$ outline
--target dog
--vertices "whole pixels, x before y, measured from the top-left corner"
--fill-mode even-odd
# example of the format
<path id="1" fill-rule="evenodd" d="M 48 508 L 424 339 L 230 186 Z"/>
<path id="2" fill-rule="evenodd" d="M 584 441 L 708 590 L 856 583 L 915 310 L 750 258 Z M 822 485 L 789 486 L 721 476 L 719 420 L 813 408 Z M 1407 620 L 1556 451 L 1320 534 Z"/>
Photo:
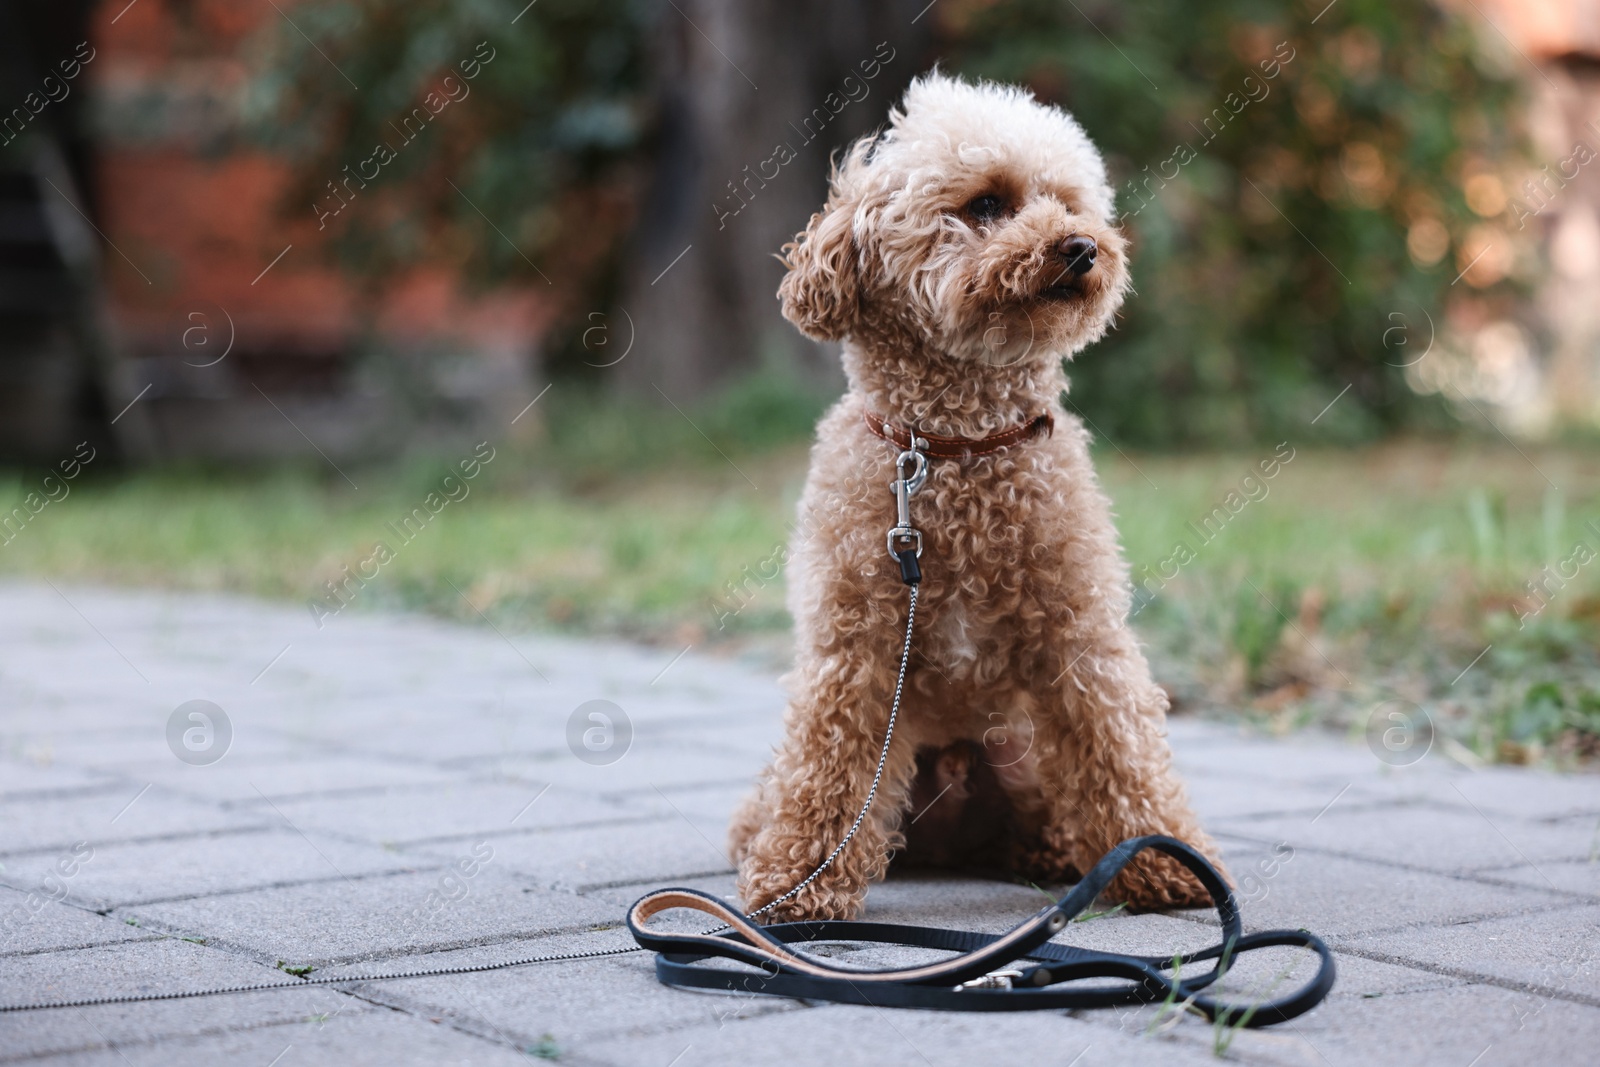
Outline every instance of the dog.
<path id="1" fill-rule="evenodd" d="M 778 290 L 784 316 L 811 339 L 840 342 L 849 390 L 820 421 L 789 556 L 788 603 L 797 631 L 784 741 L 729 828 L 741 899 L 753 910 L 780 898 L 812 873 L 850 829 L 874 779 L 900 665 L 909 593 L 884 538 L 895 517 L 896 457 L 913 432 L 931 444 L 926 483 L 911 500 L 911 518 L 925 540 L 916 624 L 901 709 L 876 800 L 847 847 L 802 891 L 761 916 L 770 922 L 855 917 L 891 861 L 989 869 L 1040 882 L 1071 882 L 1123 838 L 1168 833 L 1215 857 L 1173 772 L 1164 727 L 1168 703 L 1127 624 L 1132 584 L 1081 421 L 1063 410 L 1066 360 L 1105 334 L 1129 287 L 1126 240 L 1114 225 L 1114 199 L 1100 154 L 1073 117 L 1016 87 L 962 81 L 934 71 L 915 80 L 881 132 L 852 144 L 834 163 L 826 205 L 782 252 L 787 271 Z M 1114 881 L 1107 895 L 1139 909 L 1198 905 L 1210 897 L 1177 862 L 1148 852 Z"/>

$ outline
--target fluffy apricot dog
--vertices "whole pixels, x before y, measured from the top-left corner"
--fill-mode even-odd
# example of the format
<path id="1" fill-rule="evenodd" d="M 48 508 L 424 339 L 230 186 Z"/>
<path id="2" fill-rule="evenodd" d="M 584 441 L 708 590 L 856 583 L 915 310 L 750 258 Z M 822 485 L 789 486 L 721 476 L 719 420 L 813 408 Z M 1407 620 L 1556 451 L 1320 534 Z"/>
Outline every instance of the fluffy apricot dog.
<path id="1" fill-rule="evenodd" d="M 1113 197 L 1099 153 L 1073 118 L 1013 87 L 962 82 L 934 72 L 915 81 L 884 132 L 855 144 L 837 161 L 827 202 L 785 251 L 788 271 L 779 291 L 785 316 L 813 339 L 841 341 L 849 390 L 820 423 L 789 561 L 789 606 L 797 628 L 785 741 L 730 827 L 741 897 L 752 910 L 780 897 L 812 872 L 849 830 L 871 786 L 889 715 L 904 635 L 908 592 L 884 539 L 895 518 L 895 461 L 909 427 L 947 454 L 929 459 L 926 485 L 911 499 L 911 519 L 925 537 L 917 624 L 902 705 L 878 797 L 853 840 L 823 874 L 764 920 L 854 917 L 891 862 L 996 870 L 1053 882 L 1072 880 L 1123 838 L 1159 831 L 1213 854 L 1172 771 L 1165 733 L 1166 700 L 1129 628 L 1130 580 L 1081 422 L 1063 411 L 1064 361 L 1103 335 L 1128 287 L 1125 240 L 1113 224 Z M 1111 894 L 1141 909 L 1203 903 L 1203 890 L 1170 859 L 1149 855 L 1115 882 Z"/>

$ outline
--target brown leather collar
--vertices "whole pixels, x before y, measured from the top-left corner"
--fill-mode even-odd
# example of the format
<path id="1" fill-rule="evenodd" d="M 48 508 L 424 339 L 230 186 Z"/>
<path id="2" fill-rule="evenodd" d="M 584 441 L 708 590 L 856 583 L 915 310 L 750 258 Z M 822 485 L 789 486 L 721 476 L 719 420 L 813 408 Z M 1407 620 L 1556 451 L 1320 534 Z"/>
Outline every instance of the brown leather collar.
<path id="1" fill-rule="evenodd" d="M 1044 413 L 1027 422 L 1008 430 L 980 439 L 944 436 L 921 432 L 917 434 L 921 451 L 931 458 L 965 459 L 974 456 L 989 454 L 1037 436 L 1042 433 L 1048 436 L 1053 435 L 1054 421 L 1052 414 Z M 904 450 L 911 446 L 911 434 L 908 429 L 894 425 L 872 411 L 864 411 L 864 419 L 870 432 Z"/>

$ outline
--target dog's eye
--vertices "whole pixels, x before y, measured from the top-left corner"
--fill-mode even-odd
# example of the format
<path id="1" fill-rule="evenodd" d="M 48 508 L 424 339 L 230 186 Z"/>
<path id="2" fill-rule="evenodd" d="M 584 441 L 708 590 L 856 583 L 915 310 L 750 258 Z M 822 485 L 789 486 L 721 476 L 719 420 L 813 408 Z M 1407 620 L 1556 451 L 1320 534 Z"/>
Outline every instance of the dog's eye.
<path id="1" fill-rule="evenodd" d="M 1005 207 L 1004 203 L 999 197 L 992 195 L 983 195 L 974 199 L 967 204 L 965 210 L 967 214 L 980 223 L 991 222 L 1003 214 Z"/>

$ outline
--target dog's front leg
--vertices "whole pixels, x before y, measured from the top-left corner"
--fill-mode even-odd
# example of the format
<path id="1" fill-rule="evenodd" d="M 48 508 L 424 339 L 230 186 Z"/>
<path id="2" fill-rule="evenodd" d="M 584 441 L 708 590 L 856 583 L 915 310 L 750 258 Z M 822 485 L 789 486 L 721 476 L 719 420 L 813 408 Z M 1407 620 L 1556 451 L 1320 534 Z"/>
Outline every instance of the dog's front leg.
<path id="1" fill-rule="evenodd" d="M 786 738 L 757 794 L 765 825 L 742 842 L 738 889 L 748 909 L 755 910 L 784 895 L 810 875 L 848 833 L 871 788 L 888 722 L 904 632 L 903 612 L 898 623 L 888 622 L 804 653 L 789 680 L 793 696 L 786 718 Z M 828 867 L 795 896 L 760 917 L 766 922 L 855 917 L 860 913 L 868 885 L 884 875 L 914 777 L 915 755 L 908 737 L 895 737 L 875 799 L 855 835 Z M 913 695 L 908 681 L 900 721 L 903 729 Z"/>
<path id="2" fill-rule="evenodd" d="M 1216 847 L 1202 831 L 1173 768 L 1165 731 L 1166 695 L 1154 682 L 1130 631 L 1124 625 L 1099 636 L 1064 643 L 1071 665 L 1039 700 L 1056 712 L 1045 717 L 1044 748 L 1052 754 L 1041 762 L 1041 781 L 1046 800 L 1054 805 L 1052 838 L 1061 843 L 1078 871 L 1088 871 L 1108 850 L 1127 838 L 1151 834 L 1166 834 L 1190 844 L 1216 862 Z M 1202 905 L 1211 900 L 1199 882 L 1174 859 L 1147 851 L 1117 877 L 1107 894 L 1139 910 Z"/>

